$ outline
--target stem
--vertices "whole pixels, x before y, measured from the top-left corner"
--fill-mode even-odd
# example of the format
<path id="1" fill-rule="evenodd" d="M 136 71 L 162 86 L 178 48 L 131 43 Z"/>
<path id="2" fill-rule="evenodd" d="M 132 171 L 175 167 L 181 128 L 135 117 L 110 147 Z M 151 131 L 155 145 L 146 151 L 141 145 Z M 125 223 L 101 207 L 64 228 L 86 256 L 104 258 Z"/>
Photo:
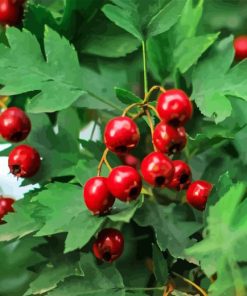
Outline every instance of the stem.
<path id="1" fill-rule="evenodd" d="M 126 108 L 124 110 L 122 114 L 122 116 L 126 116 L 126 115 L 131 109 L 135 107 L 140 106 L 143 104 L 141 103 L 134 103 L 130 105 Z"/>
<path id="2" fill-rule="evenodd" d="M 105 163 L 109 170 L 111 171 L 112 169 L 109 163 L 106 158 L 107 155 L 109 151 L 108 149 L 109 148 L 105 149 L 102 156 L 97 169 L 97 176 L 100 176 L 101 174 L 102 167 L 104 163 Z"/>
<path id="3" fill-rule="evenodd" d="M 0 109 L 7 109 L 7 108 L 6 104 L 9 98 L 8 96 L 0 96 Z"/>
<path id="4" fill-rule="evenodd" d="M 144 103 L 147 103 L 149 100 L 149 98 L 152 92 L 156 90 L 160 90 L 159 91 L 164 93 L 165 92 L 167 91 L 162 87 L 157 85 L 155 85 L 151 87 L 149 91 L 145 94 Z"/>
<path id="5" fill-rule="evenodd" d="M 159 115 L 155 107 L 149 104 L 147 104 L 147 107 L 153 111 L 157 117 L 158 118 L 160 119 Z"/>
<path id="6" fill-rule="evenodd" d="M 146 113 L 142 110 L 131 118 L 133 119 L 131 120 L 135 120 L 140 117 L 144 115 Z"/>
<path id="7" fill-rule="evenodd" d="M 185 282 L 189 284 L 195 288 L 196 290 L 200 292 L 202 296 L 208 296 L 208 295 L 204 289 L 203 289 L 199 286 L 193 282 L 177 273 L 173 272 L 174 275 L 180 278 Z"/>
<path id="8" fill-rule="evenodd" d="M 145 95 L 148 91 L 148 86 L 147 71 L 147 66 L 146 51 L 146 45 L 145 41 L 142 41 L 142 49 L 143 59 L 143 63 L 144 79 L 144 93 Z"/>
<path id="9" fill-rule="evenodd" d="M 97 125 L 97 120 L 95 120 L 94 123 L 91 133 L 90 137 L 90 141 L 92 141 L 94 135 Z"/>
<path id="10" fill-rule="evenodd" d="M 156 148 L 153 142 L 153 138 L 154 128 L 152 120 L 150 113 L 148 109 L 145 110 L 145 114 L 146 114 L 149 125 L 151 131 L 152 141 L 154 149 L 155 152 L 156 150 Z"/>

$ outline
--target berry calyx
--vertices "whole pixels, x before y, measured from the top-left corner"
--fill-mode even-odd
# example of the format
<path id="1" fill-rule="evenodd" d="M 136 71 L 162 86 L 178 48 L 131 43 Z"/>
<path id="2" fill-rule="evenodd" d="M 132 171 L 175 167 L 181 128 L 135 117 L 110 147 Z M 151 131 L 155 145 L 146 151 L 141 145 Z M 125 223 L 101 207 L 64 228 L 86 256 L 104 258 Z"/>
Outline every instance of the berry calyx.
<path id="1" fill-rule="evenodd" d="M 119 258 L 123 252 L 124 246 L 124 238 L 120 231 L 117 230 L 112 228 L 106 228 L 101 231 L 93 245 L 93 252 L 96 258 L 100 260 L 108 262 L 112 262 Z"/>
<path id="2" fill-rule="evenodd" d="M 104 134 L 104 138 L 105 144 L 109 150 L 115 153 L 119 154 L 126 153 L 130 150 L 134 148 L 138 145 L 140 139 L 140 135 L 139 130 L 137 126 L 131 118 L 124 116 L 121 117 L 116 117 L 109 121 L 106 126 Z"/>
<path id="3" fill-rule="evenodd" d="M 143 160 L 141 164 L 141 169 L 142 175 L 145 181 L 150 184 L 157 187 L 164 187 L 171 182 L 174 172 L 174 167 L 172 161 L 165 155 L 160 152 L 153 152 L 149 154 L 143 159 Z"/>
<path id="4" fill-rule="evenodd" d="M 14 199 L 5 197 L 0 197 L 0 223 L 5 223 L 2 220 L 4 216 L 10 212 L 13 212 L 14 210 L 12 206 L 15 201 Z"/>
<path id="5" fill-rule="evenodd" d="M 103 177 L 93 177 L 87 181 L 84 187 L 84 200 L 87 207 L 94 215 L 103 214 L 104 214 L 108 213 L 111 209 L 114 203 L 115 199 L 110 192 L 107 186 L 107 179 Z"/>
<path id="6" fill-rule="evenodd" d="M 192 104 L 185 92 L 179 89 L 171 89 L 160 95 L 158 99 L 157 106 L 157 110 L 159 115 L 162 120 L 168 124 L 176 127 L 178 126 L 182 126 L 192 117 L 193 109 Z"/>
<path id="7" fill-rule="evenodd" d="M 209 196 L 212 190 L 213 186 L 211 183 L 201 180 L 199 180 L 192 183 L 191 184 L 188 189 L 187 192 L 186 197 L 187 195 L 187 202 L 193 207 L 199 210 L 204 210 Z"/>
<path id="8" fill-rule="evenodd" d="M 21 22 L 23 14 L 23 8 L 21 3 L 16 2 L 13 0 L 0 0 L 0 24 L 4 25 L 8 25 L 12 26 L 17 25 Z"/>
<path id="9" fill-rule="evenodd" d="M 28 135 L 31 129 L 31 123 L 28 117 L 25 112 L 24 113 L 21 109 L 14 107 L 10 107 L 1 113 L 0 118 L 0 133 L 3 138 L 10 142 L 19 142 L 25 139 Z"/>
<path id="10" fill-rule="evenodd" d="M 25 178 L 29 178 L 35 175 L 39 169 L 40 167 L 40 156 L 36 149 L 30 146 L 26 145 L 19 145 L 12 150 L 9 155 L 8 161 L 8 165 L 11 173 L 16 176 L 19 177 Z"/>
<path id="11" fill-rule="evenodd" d="M 174 174 L 172 179 L 168 186 L 169 189 L 173 189 L 179 191 L 183 190 L 188 188 L 191 182 L 191 172 L 190 167 L 183 161 L 179 160 L 175 160 L 173 161 L 174 169 Z"/>
<path id="12" fill-rule="evenodd" d="M 119 155 L 119 157 L 123 164 L 134 168 L 137 169 L 140 167 L 140 162 L 138 158 L 131 154 L 127 153 L 128 154 L 123 154 Z"/>
<path id="13" fill-rule="evenodd" d="M 112 195 L 120 200 L 125 202 L 135 200 L 139 195 L 141 191 L 142 187 L 142 181 L 141 177 L 137 171 L 137 170 L 129 166 L 119 166 L 115 168 L 114 167 L 110 173 L 107 180 L 108 187 Z"/>
<path id="14" fill-rule="evenodd" d="M 238 37 L 234 39 L 235 58 L 238 60 L 242 60 L 246 58 L 247 58 L 247 35 L 243 35 Z"/>
<path id="15" fill-rule="evenodd" d="M 174 154 L 182 150 L 185 146 L 187 142 L 187 138 L 185 130 L 182 126 L 177 128 L 169 125 L 164 122 L 160 122 L 155 128 L 153 135 L 153 142 L 158 151 L 165 153 L 169 155 Z"/>

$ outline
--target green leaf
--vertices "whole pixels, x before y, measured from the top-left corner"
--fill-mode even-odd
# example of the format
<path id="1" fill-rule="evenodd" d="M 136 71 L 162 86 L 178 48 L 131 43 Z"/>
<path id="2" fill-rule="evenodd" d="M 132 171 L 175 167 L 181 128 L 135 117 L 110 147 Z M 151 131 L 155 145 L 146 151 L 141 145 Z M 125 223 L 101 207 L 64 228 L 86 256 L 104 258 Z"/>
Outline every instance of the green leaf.
<path id="1" fill-rule="evenodd" d="M 155 36 L 159 34 L 163 33 L 170 29 L 176 22 L 181 14 L 182 11 L 184 7 L 185 2 L 178 0 L 172 0 L 172 1 L 158 12 L 151 20 L 148 25 L 147 31 L 148 31 L 147 35 L 150 36 Z"/>
<path id="2" fill-rule="evenodd" d="M 175 24 L 179 17 L 184 6 L 184 2 L 177 0 L 172 0 L 167 5 L 167 1 L 163 0 L 155 3 L 151 3 L 150 1 L 136 0 L 132 1 L 128 0 L 127 1 L 119 0 L 112 0 L 113 4 L 106 4 L 102 9 L 105 15 L 112 21 L 117 25 L 130 33 L 138 39 L 142 41 L 151 36 L 154 36 L 162 33 L 168 30 L 171 26 Z M 143 13 L 145 10 L 145 14 Z"/>
<path id="3" fill-rule="evenodd" d="M 238 264 L 240 262 L 247 262 L 247 258 L 245 248 L 247 245 L 246 233 L 247 221 L 247 199 L 242 200 L 246 190 L 245 184 L 239 183 L 230 188 L 228 192 L 219 200 L 215 206 L 211 206 L 209 210 L 209 215 L 207 219 L 208 224 L 205 231 L 205 238 L 200 242 L 185 251 L 190 255 L 193 256 L 198 260 L 200 260 L 202 268 L 208 277 L 217 272 L 216 287 L 217 285 L 217 281 L 222 282 L 223 278 L 227 278 L 227 285 L 222 283 L 220 290 L 220 294 L 218 292 L 212 295 L 224 295 L 225 292 L 229 295 L 246 295 L 245 282 Z M 214 291 L 214 285 L 209 289 Z"/>
<path id="4" fill-rule="evenodd" d="M 232 107 L 227 96 L 235 96 L 247 100 L 246 91 L 247 91 L 246 86 L 247 81 L 244 77 L 243 73 L 247 70 L 247 61 L 237 64 L 233 69 L 229 69 L 232 63 L 234 55 L 234 52 L 232 44 L 232 37 L 225 39 L 219 43 L 217 48 L 212 51 L 210 57 L 199 63 L 193 74 L 193 97 L 197 105 L 203 114 L 208 117 L 212 116 L 216 123 L 221 122 L 231 114 Z"/>
<path id="5" fill-rule="evenodd" d="M 60 257 L 56 264 L 47 264 L 41 271 L 36 279 L 31 283 L 29 288 L 24 295 L 39 295 L 44 294 L 56 288 L 59 283 L 64 281 L 67 278 L 74 275 L 79 276 L 83 276 L 84 274 L 78 261 L 72 261 L 71 259 L 64 256 L 63 258 Z"/>
<path id="6" fill-rule="evenodd" d="M 239 156 L 242 162 L 246 165 L 247 163 L 247 153 L 245 145 L 247 137 L 246 135 L 247 127 L 246 125 L 245 127 L 241 129 L 237 134 L 236 132 L 235 138 L 233 142 L 235 147 L 237 150 L 239 154 Z"/>
<path id="7" fill-rule="evenodd" d="M 65 243 L 65 253 L 67 253 L 85 246 L 95 233 L 97 233 L 103 223 L 105 222 L 106 218 L 104 217 L 98 217 L 94 216 L 87 210 L 85 210 L 77 216 L 71 220 L 71 221 L 67 230 L 68 232 Z"/>
<path id="8" fill-rule="evenodd" d="M 0 231 L 0 241 L 9 241 L 15 238 L 21 238 L 30 234 L 37 231 L 43 224 L 42 220 L 34 215 L 42 208 L 35 203 L 31 202 L 30 197 L 25 198 L 15 202 L 14 206 L 15 212 L 11 213 L 4 217 L 4 220 L 8 223 L 1 225 Z M 18 221 L 18 223 L 15 222 Z"/>
<path id="9" fill-rule="evenodd" d="M 168 267 L 163 255 L 159 248 L 155 245 L 153 243 L 153 250 L 152 248 L 153 253 L 154 271 L 155 277 L 157 281 L 157 283 L 161 285 L 165 285 L 167 281 L 168 277 Z"/>
<path id="10" fill-rule="evenodd" d="M 58 25 L 55 20 L 50 11 L 44 7 L 39 5 L 34 5 L 33 3 L 27 2 L 26 10 L 25 11 L 23 23 L 24 23 L 24 27 L 28 30 L 33 34 L 34 34 L 39 41 L 43 42 L 45 27 L 45 25 L 47 25 L 54 30 L 58 31 Z"/>
<path id="11" fill-rule="evenodd" d="M 104 296 L 108 295 L 117 296 L 124 296 L 125 294 L 123 282 L 121 276 L 115 267 L 110 265 L 104 265 L 100 266 L 95 264 L 95 261 L 92 255 L 86 254 L 82 254 L 81 259 L 82 270 L 83 270 L 85 275 L 82 280 L 74 277 L 72 277 L 66 280 L 62 283 L 55 289 L 47 294 L 50 296 L 66 296 L 70 295 L 77 296 L 89 296 L 93 295 L 98 296 Z"/>
<path id="12" fill-rule="evenodd" d="M 29 267 L 42 262 L 45 259 L 35 251 L 33 250 L 44 242 L 43 238 L 35 238 L 27 237 L 20 240 L 18 240 L 6 243 L 1 243 L 0 246 L 1 266 L 0 273 L 0 283 L 1 295 L 23 295 L 28 287 L 29 282 L 33 280 L 35 276 L 35 274 Z"/>
<path id="13" fill-rule="evenodd" d="M 141 44 L 140 41 L 135 38 L 130 34 L 117 26 L 108 20 L 105 16 L 97 15 L 88 25 L 82 32 L 80 39 L 76 42 L 76 46 L 82 54 L 83 53 L 104 57 L 115 58 L 123 57 L 130 53 L 136 51 Z"/>
<path id="14" fill-rule="evenodd" d="M 7 29 L 7 35 L 10 46 L 10 49 L 1 45 L 0 50 L 1 56 L 0 69 L 11 68 L 11 71 L 4 71 L 4 75 L 0 76 L 0 83 L 5 85 L 1 90 L 1 94 L 10 95 L 19 94 L 24 92 L 39 91 L 39 93 L 28 103 L 27 107 L 28 111 L 33 113 L 48 112 L 52 112 L 67 108 L 81 96 L 84 92 L 81 88 L 81 70 L 75 49 L 69 43 L 66 39 L 62 38 L 56 33 L 46 26 L 45 39 L 46 61 L 44 59 L 38 43 L 34 36 L 29 32 L 25 30 L 22 32 L 14 28 Z"/>
<path id="15" fill-rule="evenodd" d="M 185 39 L 181 42 L 180 42 L 179 46 L 175 48 L 174 55 L 174 59 L 176 62 L 176 66 L 180 71 L 181 73 L 185 73 L 192 65 L 196 63 L 202 54 L 203 53 L 215 42 L 219 34 L 207 34 L 209 35 L 196 36 L 189 38 Z M 185 48 L 190 50 L 184 50 Z"/>
<path id="16" fill-rule="evenodd" d="M 78 186 L 73 185 L 64 183 L 54 183 L 46 186 L 46 189 L 41 191 L 38 195 L 33 198 L 34 201 L 38 201 L 42 205 L 49 209 L 44 213 L 45 224 L 39 231 L 36 235 L 39 236 L 49 235 L 57 233 L 65 232 L 72 219 L 81 213 L 85 207 L 81 195 L 82 189 Z"/>
<path id="17" fill-rule="evenodd" d="M 171 254 L 176 257 L 184 257 L 184 249 L 191 244 L 189 237 L 191 235 L 201 228 L 201 225 L 197 223 L 183 220 L 185 218 L 176 217 L 176 209 L 173 204 L 167 207 L 146 200 L 142 208 L 137 211 L 134 219 L 137 224 L 143 227 L 150 226 L 154 229 L 156 236 L 157 243 L 160 249 L 164 252 L 167 248 Z"/>
<path id="18" fill-rule="evenodd" d="M 116 95 L 121 102 L 126 105 L 129 105 L 135 103 L 141 103 L 142 101 L 143 100 L 131 92 L 127 90 L 119 88 L 115 88 L 116 94 Z"/>
<path id="19" fill-rule="evenodd" d="M 154 76 L 158 81 L 162 82 L 164 78 L 178 69 L 181 73 L 185 73 L 187 71 L 195 64 L 196 64 L 201 55 L 212 45 L 217 38 L 219 34 L 208 34 L 197 36 L 198 24 L 201 18 L 203 9 L 203 0 L 197 1 L 196 5 L 194 0 L 187 0 L 181 15 L 177 23 L 167 32 L 159 35 L 149 40 L 147 46 L 150 68 Z"/>
<path id="20" fill-rule="evenodd" d="M 132 202 L 127 205 L 121 202 L 117 201 L 115 202 L 113 211 L 111 213 L 108 217 L 111 221 L 116 222 L 120 222 L 129 223 L 132 218 L 137 210 L 142 207 L 144 200 L 144 196 L 140 195 L 136 200 Z"/>

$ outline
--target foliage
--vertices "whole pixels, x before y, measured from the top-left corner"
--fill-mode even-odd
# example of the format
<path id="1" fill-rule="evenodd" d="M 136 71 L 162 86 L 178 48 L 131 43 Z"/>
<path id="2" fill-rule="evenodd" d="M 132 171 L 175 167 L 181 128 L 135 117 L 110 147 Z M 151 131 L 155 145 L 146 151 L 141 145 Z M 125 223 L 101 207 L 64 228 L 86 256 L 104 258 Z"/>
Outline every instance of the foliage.
<path id="1" fill-rule="evenodd" d="M 177 283 L 170 295 L 195 295 L 195 288 L 177 279 L 175 272 L 196 283 L 212 295 L 242 296 L 247 294 L 246 226 L 247 222 L 246 183 L 247 156 L 246 152 L 247 100 L 247 60 L 240 62 L 234 61 L 233 36 L 243 32 L 247 6 L 245 1 L 161 0 L 109 0 L 103 1 L 85 0 L 51 0 L 47 1 L 29 0 L 26 6 L 22 29 L 10 27 L 0 30 L 0 95 L 10 95 L 9 106 L 18 105 L 27 111 L 32 123 L 32 132 L 25 142 L 37 148 L 42 158 L 42 168 L 34 178 L 24 181 L 22 185 L 39 183 L 39 188 L 27 193 L 24 198 L 14 203 L 15 211 L 4 218 L 7 223 L 0 226 L 0 251 L 1 259 L 0 284 L 1 296 L 39 295 L 58 296 L 106 295 L 123 296 L 142 296 L 147 295 L 162 296 L 169 283 Z M 145 184 L 139 199 L 129 204 L 116 203 L 111 214 L 98 217 L 91 215 L 85 207 L 82 197 L 82 189 L 87 179 L 97 174 L 97 169 L 104 147 L 103 143 L 80 139 L 80 131 L 91 122 L 95 122 L 102 132 L 108 120 L 120 114 L 127 105 L 142 102 L 143 96 L 143 53 L 146 53 L 149 85 L 159 84 L 166 88 L 180 87 L 191 96 L 194 106 L 194 117 L 186 127 L 189 138 L 187 148 L 178 158 L 188 161 L 192 169 L 194 179 L 203 178 L 215 185 L 205 212 L 201 213 L 189 207 L 185 202 L 184 192 L 176 196 L 168 190 L 153 190 Z M 98 263 L 91 253 L 93 239 L 101 229 L 107 227 L 120 228 L 126 238 L 124 255 L 114 264 Z M 141 143 L 133 154 L 141 159 L 150 151 L 150 139 L 148 135 L 148 122 L 141 118 L 137 120 L 141 133 Z M 113 165 L 119 164 L 120 160 L 111 154 L 108 161 Z M 7 156 L 15 144 L 0 152 L 2 156 Z M 157 95 L 153 95 L 151 104 L 155 106 Z M 109 173 L 105 167 L 101 172 L 105 176 Z"/>

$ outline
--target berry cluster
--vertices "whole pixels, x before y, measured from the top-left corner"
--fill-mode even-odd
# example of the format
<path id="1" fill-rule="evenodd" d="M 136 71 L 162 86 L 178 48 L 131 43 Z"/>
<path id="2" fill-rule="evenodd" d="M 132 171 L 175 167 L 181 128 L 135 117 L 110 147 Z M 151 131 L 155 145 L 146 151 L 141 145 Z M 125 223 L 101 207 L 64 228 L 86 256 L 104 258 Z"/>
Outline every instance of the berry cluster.
<path id="1" fill-rule="evenodd" d="M 31 130 L 31 124 L 30 120 L 26 114 L 20 109 L 15 107 L 11 107 L 3 111 L 0 115 L 0 133 L 2 137 L 6 140 L 10 142 L 15 143 L 25 140 L 29 134 Z M 36 174 L 40 167 L 40 156 L 36 149 L 28 145 L 23 144 L 15 147 L 10 153 L 8 159 L 8 165 L 11 173 L 15 176 L 25 178 L 30 178 Z M 13 211 L 12 206 L 13 200 L 9 198 L 0 198 L 0 222 L 3 217 L 6 214 L 10 211 Z"/>
<path id="2" fill-rule="evenodd" d="M 0 0 L 0 23 L 1 25 L 5 25 L 14 26 L 20 24 L 22 20 L 23 15 L 24 7 L 25 0 Z"/>
<path id="3" fill-rule="evenodd" d="M 213 187 L 210 183 L 201 180 L 191 183 L 192 176 L 190 167 L 183 160 L 173 160 L 168 156 L 173 156 L 185 147 L 187 140 L 186 132 L 184 126 L 187 121 L 192 117 L 193 109 L 192 105 L 188 97 L 182 90 L 174 89 L 166 91 L 158 86 L 158 88 L 164 92 L 159 96 L 156 108 L 147 103 L 148 98 L 145 98 L 143 104 L 136 103 L 128 107 L 120 117 L 116 117 L 109 121 L 105 128 L 104 135 L 104 140 L 106 148 L 99 165 L 98 176 L 92 178 L 87 181 L 84 187 L 84 200 L 87 207 L 94 215 L 101 215 L 109 213 L 116 199 L 118 199 L 123 202 L 129 202 L 137 199 L 142 189 L 142 182 L 144 181 L 154 187 L 167 188 L 179 191 L 187 189 L 187 201 L 190 205 L 199 210 L 204 210 L 209 195 Z M 144 112 L 139 114 L 145 114 L 149 119 L 154 150 L 143 159 L 140 166 L 140 172 L 138 172 L 139 164 L 135 157 L 129 154 L 130 150 L 136 148 L 140 139 L 140 132 L 134 120 L 126 116 L 130 109 L 139 106 Z M 96 257 L 105 261 L 112 262 L 120 256 L 123 250 L 124 239 L 122 235 L 118 230 L 110 229 L 105 229 L 100 232 L 96 241 L 93 246 L 93 251 Z M 109 151 L 117 154 L 122 161 L 127 165 L 122 165 L 112 169 L 107 161 L 106 156 Z M 100 176 L 101 167 L 104 162 L 110 170 L 109 177 L 104 177 Z M 153 128 L 151 119 L 149 109 L 154 112 L 161 121 Z M 149 95 L 155 87 L 150 90 Z"/>

